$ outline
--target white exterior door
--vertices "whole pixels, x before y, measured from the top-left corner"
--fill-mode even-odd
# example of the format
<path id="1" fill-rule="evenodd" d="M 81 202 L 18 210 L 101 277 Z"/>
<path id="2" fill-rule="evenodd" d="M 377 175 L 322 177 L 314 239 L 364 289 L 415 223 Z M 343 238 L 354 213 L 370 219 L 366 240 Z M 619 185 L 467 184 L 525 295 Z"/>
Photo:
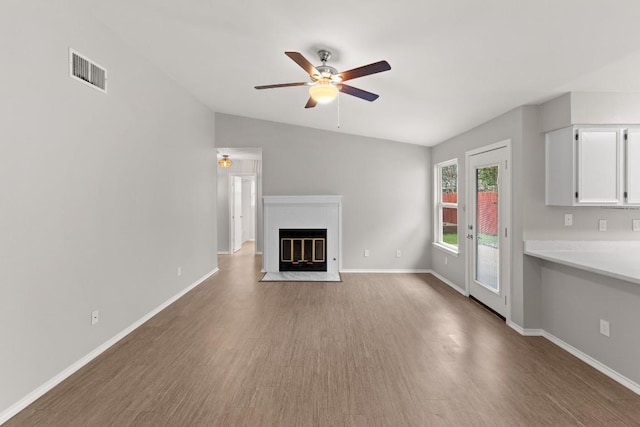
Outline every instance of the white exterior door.
<path id="1" fill-rule="evenodd" d="M 468 225 L 467 236 L 467 288 L 470 295 L 502 316 L 507 318 L 508 306 L 510 251 L 509 221 L 510 213 L 510 180 L 507 172 L 509 152 L 508 147 L 503 147 L 467 156 L 468 195 L 467 200 Z"/>

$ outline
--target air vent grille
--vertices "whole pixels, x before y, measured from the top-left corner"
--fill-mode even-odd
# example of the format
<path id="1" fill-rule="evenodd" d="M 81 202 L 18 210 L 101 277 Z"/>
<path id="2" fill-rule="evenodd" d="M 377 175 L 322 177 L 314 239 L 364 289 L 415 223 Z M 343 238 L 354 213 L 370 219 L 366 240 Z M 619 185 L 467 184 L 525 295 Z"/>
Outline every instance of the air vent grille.
<path id="1" fill-rule="evenodd" d="M 107 70 L 75 51 L 70 50 L 70 69 L 71 77 L 79 80 L 105 93 L 106 94 Z"/>

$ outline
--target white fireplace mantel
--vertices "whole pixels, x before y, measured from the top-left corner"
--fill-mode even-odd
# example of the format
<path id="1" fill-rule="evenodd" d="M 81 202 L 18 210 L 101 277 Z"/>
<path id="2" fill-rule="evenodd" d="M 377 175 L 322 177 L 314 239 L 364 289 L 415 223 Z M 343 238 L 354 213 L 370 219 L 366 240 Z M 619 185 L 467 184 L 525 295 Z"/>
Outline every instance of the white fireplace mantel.
<path id="1" fill-rule="evenodd" d="M 268 272 L 279 272 L 279 229 L 327 229 L 327 273 L 339 273 L 341 266 L 342 232 L 342 196 L 328 195 L 308 195 L 306 196 L 263 196 L 264 215 L 263 213 L 264 222 L 263 271 Z"/>

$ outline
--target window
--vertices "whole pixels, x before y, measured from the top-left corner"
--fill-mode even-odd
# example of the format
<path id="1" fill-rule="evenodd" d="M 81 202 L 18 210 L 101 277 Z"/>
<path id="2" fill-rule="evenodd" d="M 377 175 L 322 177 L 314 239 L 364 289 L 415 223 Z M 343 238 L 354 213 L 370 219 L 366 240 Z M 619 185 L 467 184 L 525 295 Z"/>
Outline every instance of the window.
<path id="1" fill-rule="evenodd" d="M 458 252 L 458 192 L 457 169 L 458 171 L 457 158 L 449 161 L 436 164 L 434 172 L 435 176 L 435 220 L 434 243 L 446 249 L 456 253 Z"/>

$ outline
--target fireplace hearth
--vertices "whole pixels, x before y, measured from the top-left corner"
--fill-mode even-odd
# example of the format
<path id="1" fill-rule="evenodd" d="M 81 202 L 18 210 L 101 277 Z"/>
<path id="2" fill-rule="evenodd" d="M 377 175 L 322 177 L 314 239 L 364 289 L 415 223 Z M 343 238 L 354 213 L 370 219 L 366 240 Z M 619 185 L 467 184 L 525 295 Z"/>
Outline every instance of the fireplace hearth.
<path id="1" fill-rule="evenodd" d="M 280 249 L 279 254 L 279 271 L 327 271 L 327 260 L 326 251 L 327 229 L 280 229 L 279 232 Z"/>

